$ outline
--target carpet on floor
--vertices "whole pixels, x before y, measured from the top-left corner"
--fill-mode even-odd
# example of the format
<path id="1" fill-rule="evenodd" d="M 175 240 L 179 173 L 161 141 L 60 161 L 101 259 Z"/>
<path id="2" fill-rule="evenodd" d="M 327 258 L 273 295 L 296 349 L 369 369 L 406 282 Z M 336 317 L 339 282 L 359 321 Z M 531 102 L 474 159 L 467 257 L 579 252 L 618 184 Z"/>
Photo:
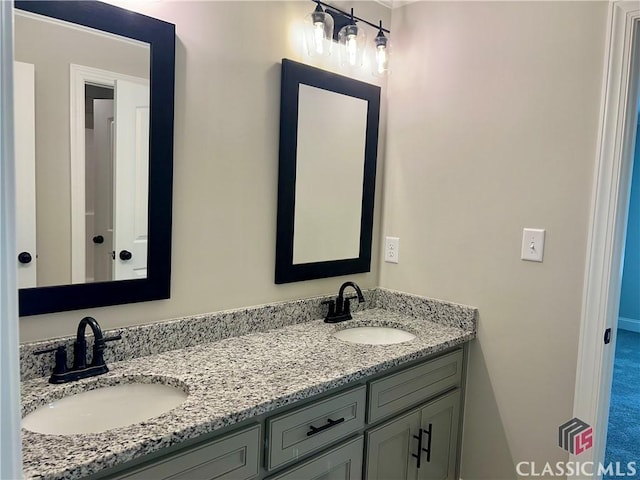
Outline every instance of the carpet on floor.
<path id="1" fill-rule="evenodd" d="M 608 431 L 605 458 L 605 464 L 620 462 L 621 466 L 625 466 L 630 462 L 636 462 L 636 467 L 640 476 L 640 333 L 619 329 L 617 333 L 616 347 L 610 405 Z M 605 476 L 605 478 L 617 478 L 614 476 Z"/>

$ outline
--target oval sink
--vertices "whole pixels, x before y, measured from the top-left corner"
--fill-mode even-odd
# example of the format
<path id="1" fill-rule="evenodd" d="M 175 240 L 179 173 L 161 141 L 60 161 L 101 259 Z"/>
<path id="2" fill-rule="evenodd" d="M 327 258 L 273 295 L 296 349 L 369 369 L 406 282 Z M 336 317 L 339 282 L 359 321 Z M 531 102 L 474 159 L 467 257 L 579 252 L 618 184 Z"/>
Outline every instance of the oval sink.
<path id="1" fill-rule="evenodd" d="M 97 433 L 137 423 L 162 414 L 176 407 L 184 402 L 189 394 L 177 387 L 156 383 L 147 384 L 132 383 L 99 388 L 68 396 L 51 402 L 26 415 L 22 420 L 22 427 L 33 432 L 59 435 L 85 433 Z"/>
<path id="2" fill-rule="evenodd" d="M 415 336 L 414 334 L 398 328 L 379 326 L 363 326 L 339 330 L 333 334 L 334 337 L 348 342 L 362 344 L 381 345 L 385 345 L 401 343 L 413 340 Z"/>

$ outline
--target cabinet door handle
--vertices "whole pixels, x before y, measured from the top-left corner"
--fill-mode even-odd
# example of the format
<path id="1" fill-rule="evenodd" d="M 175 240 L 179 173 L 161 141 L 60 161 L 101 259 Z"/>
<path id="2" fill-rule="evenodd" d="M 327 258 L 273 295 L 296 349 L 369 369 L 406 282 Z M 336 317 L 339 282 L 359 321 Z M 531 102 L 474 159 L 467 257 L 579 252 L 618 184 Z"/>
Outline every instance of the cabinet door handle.
<path id="1" fill-rule="evenodd" d="M 311 436 L 315 434 L 319 433 L 327 429 L 332 427 L 345 421 L 345 417 L 343 417 L 336 420 L 327 419 L 327 424 L 324 425 L 320 427 L 315 427 L 312 425 L 309 426 L 310 430 L 311 431 L 307 432 L 307 436 Z"/>
<path id="2" fill-rule="evenodd" d="M 431 453 L 432 435 L 432 425 L 430 422 L 428 429 L 424 429 L 423 428 L 422 433 L 428 435 L 427 448 L 422 448 L 422 452 L 423 450 L 427 455 L 426 462 L 430 462 Z"/>
<path id="3" fill-rule="evenodd" d="M 418 450 L 417 454 L 413 454 L 411 455 L 417 459 L 417 468 L 419 469 L 421 466 L 421 455 L 423 450 L 424 450 L 422 446 L 422 440 L 423 436 L 422 435 L 423 431 L 420 427 L 418 434 L 419 435 L 413 435 L 413 439 L 414 438 L 418 440 Z"/>

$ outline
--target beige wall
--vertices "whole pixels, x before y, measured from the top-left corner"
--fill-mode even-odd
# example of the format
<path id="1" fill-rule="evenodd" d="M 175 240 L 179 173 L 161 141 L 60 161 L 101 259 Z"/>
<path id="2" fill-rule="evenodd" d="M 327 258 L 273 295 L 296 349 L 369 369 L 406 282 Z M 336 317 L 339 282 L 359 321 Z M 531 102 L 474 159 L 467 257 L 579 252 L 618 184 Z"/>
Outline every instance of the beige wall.
<path id="1" fill-rule="evenodd" d="M 310 2 L 123 2 L 118 4 L 176 24 L 176 62 L 173 235 L 171 298 L 167 300 L 20 318 L 21 342 L 72 334 L 83 315 L 92 315 L 106 328 L 136 324 L 200 313 L 336 292 L 343 281 L 352 279 L 365 289 L 378 285 L 378 244 L 381 195 L 377 195 L 372 266 L 371 273 L 281 285 L 274 284 L 280 93 L 280 61 L 285 57 L 339 71 L 333 61 L 311 62 L 302 49 L 302 20 L 315 6 Z M 358 2 L 357 11 L 366 18 L 381 18 L 389 25 L 391 10 L 373 2 Z M 381 137 L 378 164 L 382 169 L 384 141 Z M 369 73 L 361 73 L 358 78 L 373 83 L 377 82 Z M 383 101 L 382 126 L 384 131 L 386 110 Z M 378 194 L 382 181 L 378 176 Z"/>
<path id="2" fill-rule="evenodd" d="M 31 16 L 15 15 L 15 60 L 35 64 L 36 144 L 36 221 L 38 286 L 66 284 L 71 282 L 71 243 L 70 128 L 70 63 L 77 64 L 145 78 L 149 78 L 149 56 L 147 47 L 95 34 Z"/>
<path id="3" fill-rule="evenodd" d="M 606 2 L 418 2 L 393 11 L 394 54 L 388 93 L 389 103 L 382 234 L 400 237 L 400 263 L 381 265 L 381 286 L 477 306 L 480 312 L 479 337 L 471 346 L 461 476 L 465 479 L 515 479 L 514 465 L 521 461 L 554 462 L 568 458 L 556 444 L 558 425 L 572 418 L 572 410 L 587 235 L 601 91 L 607 12 Z M 520 246 L 523 226 L 548 230 L 543 264 L 520 261 Z"/>

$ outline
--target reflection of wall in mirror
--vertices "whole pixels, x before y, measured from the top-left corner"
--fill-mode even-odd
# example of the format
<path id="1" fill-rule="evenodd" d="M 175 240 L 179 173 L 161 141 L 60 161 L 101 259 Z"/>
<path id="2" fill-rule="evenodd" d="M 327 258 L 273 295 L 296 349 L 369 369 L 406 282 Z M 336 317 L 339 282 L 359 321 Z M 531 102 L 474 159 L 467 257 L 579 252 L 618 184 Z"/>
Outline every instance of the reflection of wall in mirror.
<path id="1" fill-rule="evenodd" d="M 357 258 L 359 255 L 367 111 L 368 103 L 364 100 L 306 85 L 301 83 L 299 89 L 294 232 L 293 264 Z"/>
<path id="2" fill-rule="evenodd" d="M 108 35 L 90 33 L 87 29 L 70 26 L 16 11 L 15 22 L 15 59 L 35 64 L 36 94 L 36 186 L 37 222 L 38 286 L 70 284 L 71 275 L 70 230 L 70 169 L 69 165 L 70 149 L 70 105 L 69 65 L 73 63 L 117 72 L 129 75 L 149 78 L 149 48 L 124 39 L 120 40 Z"/>

